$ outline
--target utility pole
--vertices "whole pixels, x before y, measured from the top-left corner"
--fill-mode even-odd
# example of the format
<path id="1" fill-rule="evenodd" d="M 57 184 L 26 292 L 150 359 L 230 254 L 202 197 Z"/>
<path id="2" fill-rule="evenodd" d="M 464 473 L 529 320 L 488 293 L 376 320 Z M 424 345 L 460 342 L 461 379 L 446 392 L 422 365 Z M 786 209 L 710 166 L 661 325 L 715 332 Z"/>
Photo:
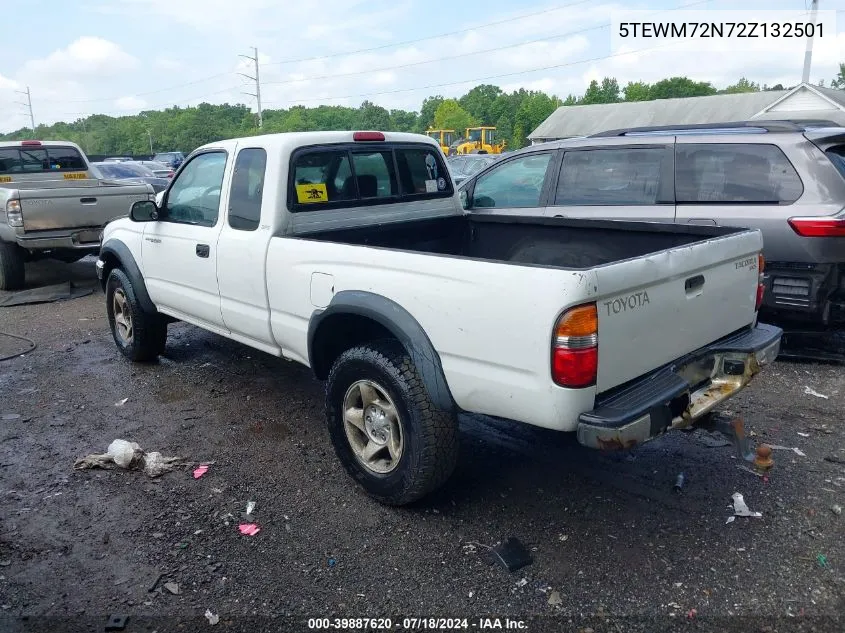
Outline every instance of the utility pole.
<path id="1" fill-rule="evenodd" d="M 150 154 L 154 156 L 153 143 L 152 137 L 151 135 L 151 131 L 148 129 L 147 131 L 149 140 L 150 150 Z"/>
<path id="2" fill-rule="evenodd" d="M 35 135 L 35 125 L 33 112 L 31 98 L 30 90 L 27 85 L 26 91 L 14 91 L 27 97 L 27 102 L 15 102 L 28 108 L 32 130 Z"/>
<path id="3" fill-rule="evenodd" d="M 802 79 L 802 83 L 809 83 L 810 79 L 810 75 L 813 44 L 813 36 L 808 35 L 807 38 Z M 811 6 L 810 17 L 808 21 L 809 24 L 814 24 L 818 8 L 818 0 L 812 0 Z M 813 30 L 813 35 L 815 34 Z"/>
<path id="4" fill-rule="evenodd" d="M 254 57 L 246 55 L 238 55 L 240 56 L 253 61 L 255 69 L 255 77 L 242 73 L 238 73 L 238 74 L 251 80 L 255 81 L 256 89 L 256 93 L 243 93 L 255 97 L 257 102 L 258 126 L 260 130 L 263 126 L 263 119 L 260 88 L 259 63 L 258 49 L 253 46 Z"/>

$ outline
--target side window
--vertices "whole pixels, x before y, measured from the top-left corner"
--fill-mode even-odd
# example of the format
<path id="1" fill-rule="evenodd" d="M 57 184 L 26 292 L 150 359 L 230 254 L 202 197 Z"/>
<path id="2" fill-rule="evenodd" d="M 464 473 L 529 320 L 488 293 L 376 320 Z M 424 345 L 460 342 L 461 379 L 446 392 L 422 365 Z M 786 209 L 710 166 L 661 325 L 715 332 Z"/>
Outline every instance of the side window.
<path id="1" fill-rule="evenodd" d="M 239 151 L 235 162 L 230 191 L 228 213 L 228 222 L 230 227 L 237 230 L 252 231 L 257 229 L 260 222 L 262 198 L 267 156 L 265 150 L 261 148 L 247 148 Z"/>
<path id="2" fill-rule="evenodd" d="M 441 193 L 452 195 L 453 191 L 450 178 L 442 157 L 442 152 L 435 148 L 426 147 L 417 149 L 399 147 L 395 150 L 402 195 L 408 195 Z"/>
<path id="3" fill-rule="evenodd" d="M 293 169 L 294 187 L 294 200 L 300 204 L 322 203 L 352 200 L 357 198 L 356 184 L 354 180 L 349 162 L 347 150 L 331 150 L 327 151 L 308 152 L 298 156 Z"/>
<path id="4" fill-rule="evenodd" d="M 678 203 L 790 203 L 796 201 L 803 192 L 803 185 L 793 166 L 778 146 L 765 144 L 682 144 L 676 146 L 676 198 Z"/>
<path id="5" fill-rule="evenodd" d="M 396 181 L 394 173 L 392 155 L 388 150 L 384 152 L 360 153 L 356 152 L 352 154 L 353 165 L 358 187 L 359 195 L 361 199 L 390 197 L 396 195 Z"/>
<path id="6" fill-rule="evenodd" d="M 491 170 L 478 178 L 473 191 L 473 206 L 478 208 L 507 207 L 538 207 L 548 167 L 552 154 L 546 151 L 545 153 L 532 153 L 506 162 Z"/>
<path id="7" fill-rule="evenodd" d="M 561 167 L 555 199 L 555 205 L 650 205 L 657 204 L 664 161 L 667 157 L 667 150 L 660 148 L 608 148 L 565 152 Z"/>
<path id="8" fill-rule="evenodd" d="M 172 184 L 167 195 L 166 207 L 163 211 L 161 220 L 170 222 L 191 224 L 210 227 L 217 223 L 223 176 L 227 157 L 226 153 L 217 151 L 201 154 L 192 159 L 180 173 Z"/>

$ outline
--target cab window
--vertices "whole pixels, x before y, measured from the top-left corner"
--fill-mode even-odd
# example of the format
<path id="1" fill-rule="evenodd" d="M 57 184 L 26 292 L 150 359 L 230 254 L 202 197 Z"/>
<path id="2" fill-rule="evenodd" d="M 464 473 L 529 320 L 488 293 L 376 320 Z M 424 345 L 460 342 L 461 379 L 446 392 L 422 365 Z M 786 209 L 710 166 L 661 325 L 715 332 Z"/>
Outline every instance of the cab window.
<path id="1" fill-rule="evenodd" d="M 235 162 L 229 198 L 228 219 L 229 226 L 236 230 L 253 231 L 257 229 L 260 222 L 262 199 L 267 157 L 265 149 L 259 148 L 246 148 L 239 151 Z"/>
<path id="2" fill-rule="evenodd" d="M 290 210 L 303 211 L 320 208 L 326 205 L 337 207 L 389 202 L 417 196 L 442 197 L 453 195 L 452 185 L 439 148 L 426 145 L 410 146 L 381 144 L 377 147 L 353 145 L 345 145 L 334 148 L 306 148 L 293 155 L 288 197 Z"/>
<path id="3" fill-rule="evenodd" d="M 167 194 L 166 205 L 162 211 L 161 220 L 165 221 L 210 227 L 216 224 L 218 218 L 222 183 L 227 157 L 226 152 L 216 151 L 197 155 L 183 168 L 172 184 Z"/>

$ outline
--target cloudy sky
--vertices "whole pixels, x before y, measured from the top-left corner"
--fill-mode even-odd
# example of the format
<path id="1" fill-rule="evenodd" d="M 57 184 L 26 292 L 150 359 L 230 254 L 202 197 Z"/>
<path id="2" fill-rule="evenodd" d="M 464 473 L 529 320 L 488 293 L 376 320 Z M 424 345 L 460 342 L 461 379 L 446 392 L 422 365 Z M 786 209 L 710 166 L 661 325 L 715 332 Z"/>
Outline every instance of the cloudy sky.
<path id="1" fill-rule="evenodd" d="M 670 20 L 678 8 L 714 10 L 736 8 L 736 3 L 717 0 L 520 0 L 464 0 L 460 2 L 437 0 L 234 0 L 0 0 L 0 13 L 4 19 L 3 52 L 0 68 L 0 132 L 28 126 L 28 116 L 17 91 L 30 87 L 36 124 L 72 120 L 91 114 L 128 115 L 147 109 L 223 102 L 254 104 L 253 87 L 239 72 L 252 73 L 251 63 L 238 56 L 258 46 L 264 108 L 322 104 L 357 105 L 366 98 L 386 107 L 418 110 L 423 97 L 433 94 L 456 97 L 478 83 L 494 83 L 509 91 L 521 87 L 559 94 L 582 94 L 591 79 L 614 75 L 623 86 L 628 81 L 651 81 L 682 74 L 723 88 L 743 75 L 757 82 L 792 84 L 800 82 L 805 42 L 799 39 L 770 50 L 735 50 L 704 54 L 700 51 L 669 52 L 665 49 L 619 51 L 611 43 L 611 19 L 619 9 L 653 10 L 655 19 Z M 832 79 L 845 55 L 845 0 L 820 0 L 821 10 L 836 10 L 837 37 L 814 52 L 812 81 Z M 743 9 L 805 10 L 807 0 L 744 0 Z"/>

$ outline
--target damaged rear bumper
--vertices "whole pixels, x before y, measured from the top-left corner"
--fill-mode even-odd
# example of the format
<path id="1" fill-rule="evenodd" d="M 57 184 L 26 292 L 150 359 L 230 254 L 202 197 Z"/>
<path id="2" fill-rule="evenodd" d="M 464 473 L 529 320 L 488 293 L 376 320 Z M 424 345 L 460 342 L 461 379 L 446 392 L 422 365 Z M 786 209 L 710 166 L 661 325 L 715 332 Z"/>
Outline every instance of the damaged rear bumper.
<path id="1" fill-rule="evenodd" d="M 658 370 L 598 396 L 594 410 L 580 414 L 577 432 L 578 442 L 587 447 L 607 450 L 632 448 L 669 430 L 689 426 L 746 386 L 762 367 L 774 361 L 780 350 L 782 330 L 772 325 L 760 324 L 734 334 L 694 352 Z"/>

